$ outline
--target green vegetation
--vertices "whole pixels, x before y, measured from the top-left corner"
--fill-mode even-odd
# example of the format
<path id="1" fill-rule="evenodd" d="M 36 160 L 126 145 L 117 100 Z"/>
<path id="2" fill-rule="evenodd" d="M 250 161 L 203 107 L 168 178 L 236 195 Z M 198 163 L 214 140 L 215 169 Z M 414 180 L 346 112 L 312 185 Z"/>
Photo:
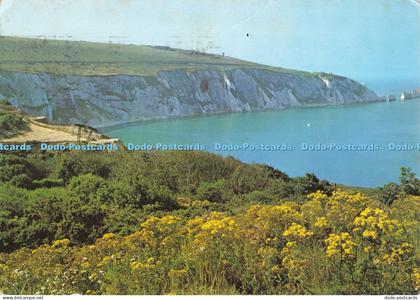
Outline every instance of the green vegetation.
<path id="1" fill-rule="evenodd" d="M 6 37 L 0 37 L 0 70 L 74 75 L 113 75 L 117 74 L 136 75 L 153 75 L 160 71 L 171 70 L 184 70 L 188 71 L 203 70 L 228 70 L 234 68 L 243 68 L 264 69 L 279 72 L 293 73 L 305 75 L 310 75 L 310 73 L 287 69 L 270 67 L 228 57 L 201 53 L 198 52 L 160 47 L 98 43 L 74 41 L 68 41 Z"/>
<path id="2" fill-rule="evenodd" d="M 409 168 L 402 168 L 400 184 L 389 184 L 380 189 L 365 190 L 371 195 L 365 196 L 355 188 L 340 189 L 310 174 L 295 179 L 267 165 L 245 164 L 231 157 L 223 158 L 213 154 L 200 152 L 139 152 L 95 153 L 62 153 L 0 154 L 0 291 L 15 294 L 163 294 L 168 293 L 203 294 L 410 294 L 419 289 L 418 250 L 420 246 L 418 221 L 420 181 Z"/>
<path id="3" fill-rule="evenodd" d="M 410 168 L 406 167 L 402 167 L 400 175 L 400 185 L 394 183 L 390 183 L 386 184 L 381 188 L 378 189 L 378 197 L 381 202 L 386 205 L 390 206 L 397 199 L 402 195 L 411 195 L 420 196 L 420 181 L 416 178 L 416 174 Z"/>
<path id="4" fill-rule="evenodd" d="M 9 107 L 11 107 L 11 105 L 7 100 L 1 99 L 0 102 L 0 108 Z"/>
<path id="5" fill-rule="evenodd" d="M 27 123 L 24 120 L 21 116 L 12 112 L 7 112 L 0 110 L 0 139 L 7 138 L 9 138 L 15 135 L 28 129 Z"/>
<path id="6" fill-rule="evenodd" d="M 0 139 L 9 138 L 14 136 L 24 131 L 28 130 L 28 126 L 21 113 L 6 100 L 0 99 Z"/>
<path id="7" fill-rule="evenodd" d="M 116 153 L 110 154 L 90 153 L 69 153 L 52 155 L 36 154 L 23 156 L 8 154 L 0 154 L 0 206 L 1 215 L 0 223 L 7 227 L 12 223 L 14 229 L 2 231 L 0 246 L 1 251 L 12 251 L 23 246 L 34 247 L 60 239 L 71 237 L 72 243 L 83 244 L 92 242 L 106 232 L 129 233 L 139 228 L 140 221 L 151 215 L 159 215 L 165 212 L 175 210 L 178 215 L 196 215 L 204 212 L 200 205 L 207 202 L 205 210 L 231 211 L 243 209 L 250 203 L 254 202 L 258 191 L 268 196 L 265 202 L 269 203 L 268 199 L 293 199 L 297 201 L 305 201 L 306 194 L 319 190 L 331 192 L 331 185 L 326 182 L 320 182 L 312 175 L 292 179 L 268 166 L 244 164 L 232 158 L 223 158 L 208 153 L 174 152 L 172 153 Z"/>

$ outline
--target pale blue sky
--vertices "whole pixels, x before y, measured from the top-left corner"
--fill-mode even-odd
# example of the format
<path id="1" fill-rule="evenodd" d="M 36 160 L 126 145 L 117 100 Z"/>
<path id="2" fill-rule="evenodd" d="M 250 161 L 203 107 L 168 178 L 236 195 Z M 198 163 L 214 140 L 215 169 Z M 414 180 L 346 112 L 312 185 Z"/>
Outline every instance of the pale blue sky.
<path id="1" fill-rule="evenodd" d="M 160 45 L 218 53 L 266 64 L 312 71 L 325 71 L 349 76 L 372 85 L 376 89 L 394 91 L 388 85 L 397 85 L 402 88 L 420 87 L 420 9 L 414 0 L 205 0 L 18 0 L 3 0 L 0 16 L 1 35 L 42 36 L 81 40 Z"/>

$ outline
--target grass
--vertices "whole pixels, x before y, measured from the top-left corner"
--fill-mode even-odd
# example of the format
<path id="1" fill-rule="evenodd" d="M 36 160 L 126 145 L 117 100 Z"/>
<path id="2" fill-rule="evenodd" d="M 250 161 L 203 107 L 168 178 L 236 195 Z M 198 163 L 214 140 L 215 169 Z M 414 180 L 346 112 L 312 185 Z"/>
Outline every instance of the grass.
<path id="1" fill-rule="evenodd" d="M 367 187 L 352 186 L 348 186 L 340 184 L 336 184 L 336 187 L 350 193 L 357 193 L 359 192 L 364 194 L 368 196 L 373 198 L 377 198 L 377 194 L 378 190 L 377 188 Z"/>
<path id="2" fill-rule="evenodd" d="M 206 70 L 224 71 L 236 68 L 245 68 L 260 69 L 278 72 L 311 76 L 311 73 L 267 66 L 229 57 L 177 49 L 139 45 L 133 45 L 111 44 L 75 41 L 52 40 L 8 37 L 0 37 L 0 71 L 13 71 L 87 76 L 96 75 L 119 75 L 117 74 L 152 76 L 160 71 L 181 70 L 189 71 Z"/>

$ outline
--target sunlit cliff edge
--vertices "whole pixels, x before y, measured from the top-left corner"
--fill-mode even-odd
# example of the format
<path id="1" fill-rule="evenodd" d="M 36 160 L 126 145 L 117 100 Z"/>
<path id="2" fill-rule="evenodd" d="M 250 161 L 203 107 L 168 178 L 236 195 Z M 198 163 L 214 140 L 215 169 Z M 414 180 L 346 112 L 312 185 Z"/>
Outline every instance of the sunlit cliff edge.
<path id="1" fill-rule="evenodd" d="M 267 66 L 223 56 L 206 54 L 198 52 L 161 47 L 111 44 L 0 37 L 0 99 L 5 99 L 28 114 L 47 116 L 49 123 L 68 124 L 82 123 L 97 127 L 106 126 L 134 121 L 214 113 L 254 111 L 300 107 L 370 102 L 385 100 L 365 86 L 348 78 L 328 73 L 312 73 Z"/>

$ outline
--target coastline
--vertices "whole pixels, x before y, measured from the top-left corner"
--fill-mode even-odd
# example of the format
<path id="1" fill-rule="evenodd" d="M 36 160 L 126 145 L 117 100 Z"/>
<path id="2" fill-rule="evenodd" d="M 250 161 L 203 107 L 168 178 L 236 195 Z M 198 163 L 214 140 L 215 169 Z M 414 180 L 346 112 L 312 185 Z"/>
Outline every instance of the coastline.
<path id="1" fill-rule="evenodd" d="M 372 104 L 394 102 L 405 102 L 400 100 L 392 101 L 387 101 L 383 99 L 373 101 L 365 102 L 353 103 L 331 104 L 323 104 L 325 103 L 309 105 L 293 107 L 289 107 L 272 109 L 258 109 L 250 111 L 245 111 L 233 112 L 229 111 L 223 112 L 217 112 L 201 113 L 186 115 L 185 116 L 167 117 L 146 118 L 125 122 L 114 122 L 109 125 L 105 126 L 98 126 L 94 127 L 100 132 L 107 131 L 111 129 L 117 129 L 138 124 L 145 124 L 159 122 L 171 121 L 188 119 L 193 118 L 203 118 L 221 115 L 231 115 L 256 113 L 265 112 L 272 112 L 289 110 L 293 110 L 308 109 L 329 107 L 333 108 L 338 107 L 343 107 L 362 106 Z M 404 101 L 413 101 L 420 100 L 420 98 L 414 98 Z"/>

